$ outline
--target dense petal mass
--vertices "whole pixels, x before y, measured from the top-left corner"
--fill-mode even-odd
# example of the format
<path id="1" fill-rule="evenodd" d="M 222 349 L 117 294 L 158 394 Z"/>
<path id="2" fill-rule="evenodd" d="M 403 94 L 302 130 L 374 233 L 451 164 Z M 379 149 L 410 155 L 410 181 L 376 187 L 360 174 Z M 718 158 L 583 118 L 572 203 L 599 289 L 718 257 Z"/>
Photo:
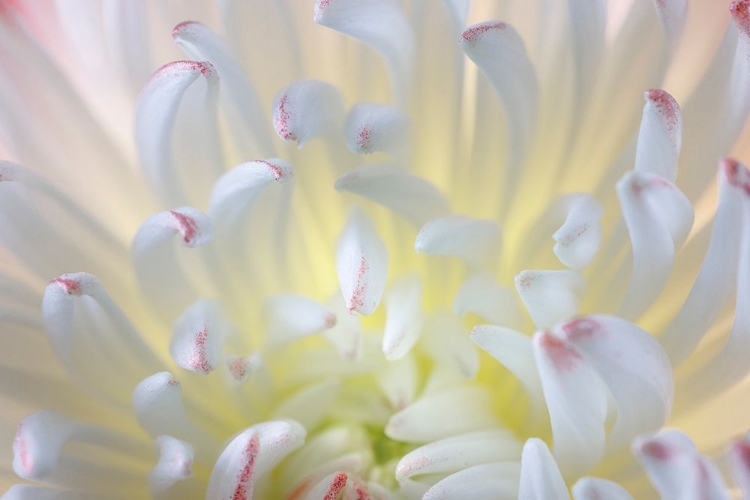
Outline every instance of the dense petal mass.
<path id="1" fill-rule="evenodd" d="M 750 93 L 750 0 L 528 1 L 523 2 L 358 0 L 163 2 L 112 0 L 97 2 L 0 2 L 0 159 L 0 215 L 0 429 L 1 493 L 6 500 L 264 500 L 571 500 L 726 499 L 750 495 L 750 414 L 746 402 L 750 327 L 750 174 L 744 166 Z"/>

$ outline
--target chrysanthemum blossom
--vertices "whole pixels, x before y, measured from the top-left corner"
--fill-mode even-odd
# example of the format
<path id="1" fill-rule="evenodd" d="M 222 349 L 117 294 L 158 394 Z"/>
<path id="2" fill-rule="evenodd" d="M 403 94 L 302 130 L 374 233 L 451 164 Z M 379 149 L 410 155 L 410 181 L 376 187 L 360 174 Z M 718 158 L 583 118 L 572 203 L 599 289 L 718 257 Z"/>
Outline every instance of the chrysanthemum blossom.
<path id="1" fill-rule="evenodd" d="M 747 403 L 750 345 L 750 179 L 740 141 L 750 105 L 750 2 L 668 0 L 523 2 L 362 0 L 174 2 L 70 0 L 63 3 L 0 1 L 0 288 L 3 499 L 189 499 L 228 500 L 507 499 L 538 500 L 750 498 L 750 407 Z"/>

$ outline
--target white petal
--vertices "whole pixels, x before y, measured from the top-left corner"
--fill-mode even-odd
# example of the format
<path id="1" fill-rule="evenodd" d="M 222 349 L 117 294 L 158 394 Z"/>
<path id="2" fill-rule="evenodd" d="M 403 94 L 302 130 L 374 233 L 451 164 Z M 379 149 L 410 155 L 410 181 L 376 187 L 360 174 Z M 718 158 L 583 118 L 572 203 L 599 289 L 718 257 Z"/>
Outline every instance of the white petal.
<path id="1" fill-rule="evenodd" d="M 191 445 L 185 442 L 168 435 L 162 435 L 157 437 L 155 441 L 159 451 L 159 460 L 155 467 L 152 468 L 149 474 L 149 489 L 152 496 L 158 498 L 165 493 L 178 481 L 192 477 L 193 459 L 193 450 Z"/>
<path id="2" fill-rule="evenodd" d="M 726 159 L 720 162 L 719 175 L 719 204 L 714 220 L 710 242 L 699 273 L 688 296 L 679 312 L 663 332 L 661 341 L 674 367 L 678 366 L 695 348 L 705 333 L 714 322 L 722 306 L 734 290 L 737 269 L 741 232 L 736 230 L 741 226 L 743 208 L 747 195 L 745 185 L 750 185 L 750 175 L 744 166 L 735 161 Z"/>
<path id="3" fill-rule="evenodd" d="M 608 480 L 591 477 L 584 477 L 577 481 L 572 488 L 573 496 L 575 500 L 635 500 L 623 487 L 616 483 Z"/>
<path id="4" fill-rule="evenodd" d="M 395 361 L 388 362 L 385 367 L 377 372 L 377 378 L 379 385 L 388 401 L 394 409 L 401 410 L 414 401 L 417 391 L 417 385 L 419 381 L 419 374 L 417 369 L 416 362 L 413 356 L 407 356 Z"/>
<path id="5" fill-rule="evenodd" d="M 534 352 L 550 417 L 554 444 L 554 453 L 563 474 L 572 476 L 584 473 L 597 464 L 603 455 L 605 443 L 605 433 L 604 424 L 607 413 L 607 404 L 608 396 L 606 388 L 594 371 L 586 365 L 580 352 L 571 344 L 547 331 L 535 333 L 533 342 Z"/>
<path id="6" fill-rule="evenodd" d="M 148 25 L 146 21 L 147 9 L 145 5 L 122 0 L 102 4 L 103 31 L 107 41 L 107 45 L 115 56 L 123 74 L 127 79 L 129 89 L 137 91 L 149 75 L 153 64 L 149 56 L 149 48 Z M 73 15 L 74 19 L 72 25 L 76 25 L 77 16 Z"/>
<path id="7" fill-rule="evenodd" d="M 519 464 L 515 462 L 497 462 L 478 465 L 464 469 L 438 482 L 425 493 L 421 500 L 482 500 L 490 498 L 502 500 L 513 500 L 517 498 L 518 490 Z"/>
<path id="8" fill-rule="evenodd" d="M 598 72 L 601 66 L 601 60 L 606 44 L 605 33 L 607 21 L 607 3 L 603 0 L 567 0 L 571 29 L 571 36 L 573 40 L 573 56 L 575 60 L 575 96 L 574 109 L 581 113 L 585 111 L 586 105 L 590 100 L 591 92 L 597 82 Z"/>
<path id="9" fill-rule="evenodd" d="M 413 44 L 412 34 L 408 22 L 401 9 L 401 2 L 394 0 L 315 0 L 314 21 L 319 24 L 348 35 L 370 46 L 383 56 L 387 64 L 398 100 L 402 100 L 405 96 L 408 73 L 411 67 Z"/>
<path id="10" fill-rule="evenodd" d="M 746 377 L 748 373 L 747 357 L 750 352 L 750 284 L 750 195 L 750 175 L 744 179 L 744 186 L 734 186 L 746 190 L 743 207 L 741 211 L 742 219 L 739 226 L 733 230 L 741 235 L 739 258 L 735 279 L 736 283 L 735 303 L 733 323 L 727 339 L 723 346 L 680 382 L 686 388 L 681 391 L 681 398 L 684 405 L 690 401 L 703 401 L 717 394 L 722 394 Z M 738 173 L 747 173 L 738 167 Z"/>
<path id="11" fill-rule="evenodd" d="M 677 167 L 679 154 L 681 146 L 682 120 L 679 106 L 672 96 L 663 90 L 652 89 L 645 92 L 645 102 L 637 145 L 635 164 L 635 171 L 654 174 L 674 183 L 677 176 Z"/>
<path id="12" fill-rule="evenodd" d="M 381 151 L 396 155 L 402 152 L 408 143 L 408 118 L 399 108 L 387 105 L 371 103 L 359 103 L 351 108 L 345 123 L 345 138 L 348 149 L 355 154 L 366 154 Z"/>
<path id="13" fill-rule="evenodd" d="M 570 497 L 557 465 L 545 443 L 537 438 L 531 438 L 525 442 L 522 454 L 521 470 L 518 500 L 569 500 Z"/>
<path id="14" fill-rule="evenodd" d="M 297 422 L 273 421 L 252 426 L 235 437 L 222 452 L 213 469 L 206 494 L 206 500 L 224 500 L 228 498 L 252 498 L 254 485 L 288 454 L 303 445 L 306 432 Z"/>
<path id="15" fill-rule="evenodd" d="M 618 314 L 628 319 L 638 318 L 651 305 L 661 292 L 671 272 L 675 251 L 685 242 L 693 223 L 694 214 L 690 202 L 676 186 L 662 177 L 652 174 L 636 172 L 629 172 L 617 183 L 617 191 L 622 209 L 622 213 L 629 232 L 632 245 L 633 265 L 629 287 Z"/>
<path id="16" fill-rule="evenodd" d="M 95 296 L 101 293 L 102 286 L 94 276 L 86 273 L 70 273 L 59 277 L 54 280 L 46 287 L 42 307 L 46 328 L 52 344 L 63 359 L 69 361 L 71 357 L 70 335 L 73 326 L 74 298 L 86 295 Z"/>
<path id="17" fill-rule="evenodd" d="M 497 261 L 501 243 L 501 229 L 494 221 L 475 219 L 460 215 L 449 215 L 428 221 L 420 230 L 415 240 L 415 251 L 432 255 L 455 256 L 466 260 L 469 264 L 479 267 L 490 264 Z"/>
<path id="18" fill-rule="evenodd" d="M 747 121 L 748 112 L 750 108 L 750 88 L 746 84 L 750 75 L 750 26 L 747 21 L 750 4 L 744 0 L 730 3 L 730 10 L 733 20 L 729 25 L 721 44 L 714 54 L 713 60 L 704 73 L 703 78 L 683 107 L 683 114 L 686 118 L 684 125 L 683 141 L 682 170 L 692 174 L 681 180 L 681 185 L 690 199 L 696 199 L 706 190 L 706 186 L 710 185 L 711 171 L 704 168 L 732 149 Z M 722 130 L 721 134 L 710 137 L 705 134 L 705 130 Z"/>
<path id="19" fill-rule="evenodd" d="M 362 212 L 356 210 L 351 213 L 348 222 L 338 242 L 336 267 L 340 286 L 347 307 L 350 312 L 357 312 L 363 315 L 368 315 L 375 311 L 381 300 L 385 287 L 387 276 L 388 256 L 384 245 L 370 222 Z"/>
<path id="20" fill-rule="evenodd" d="M 414 443 L 427 442 L 464 432 L 468 432 L 493 427 L 495 423 L 495 419 L 490 408 L 487 391 L 483 388 L 471 386 L 459 386 L 424 396 L 392 416 L 386 426 L 385 433 L 391 439 Z"/>
<path id="21" fill-rule="evenodd" d="M 137 103 L 135 130 L 141 166 L 157 191 L 169 205 L 182 204 L 184 200 L 177 179 L 173 170 L 171 148 L 171 138 L 179 105 L 188 87 L 202 75 L 207 79 L 207 100 L 215 99 L 218 91 L 218 77 L 212 65 L 206 62 L 184 61 L 176 61 L 163 66 L 154 74 L 142 90 Z"/>
<path id="22" fill-rule="evenodd" d="M 449 213 L 448 201 L 432 184 L 421 178 L 411 175 L 404 170 L 392 165 L 364 165 L 340 177 L 336 182 L 335 187 L 337 191 L 345 191 L 354 193 L 385 206 L 397 214 L 402 216 L 416 226 L 420 227 L 430 219 Z"/>
<path id="23" fill-rule="evenodd" d="M 577 314 L 578 310 L 579 295 L 583 292 L 584 282 L 582 277 L 578 272 L 567 270 L 558 271 L 523 271 L 515 277 L 516 288 L 522 299 L 537 328 L 545 328 L 565 320 Z"/>
<path id="24" fill-rule="evenodd" d="M 271 158 L 266 160 L 257 160 L 240 164 L 219 178 L 214 185 L 211 195 L 209 212 L 213 220 L 219 225 L 225 227 L 234 224 L 240 216 L 248 211 L 265 187 L 273 182 L 285 183 L 293 178 L 293 171 L 291 166 L 283 160 L 276 158 Z"/>
<path id="25" fill-rule="evenodd" d="M 674 384 L 671 366 L 665 352 L 655 338 L 637 326 L 615 316 L 593 315 L 578 318 L 556 328 L 555 333 L 569 342 L 584 356 L 587 364 L 597 372 L 608 388 L 617 406 L 617 418 L 608 436 L 608 445 L 613 449 L 618 449 L 628 444 L 635 435 L 661 428 L 671 411 L 674 392 Z"/>
<path id="26" fill-rule="evenodd" d="M 340 494 L 348 482 L 348 475 L 342 472 L 336 472 L 327 476 L 314 485 L 310 490 L 303 498 L 303 500 L 317 500 L 321 499 L 326 500 L 330 499 L 334 500 L 339 497 Z"/>
<path id="27" fill-rule="evenodd" d="M 13 444 L 14 459 L 12 468 L 20 477 L 30 480 L 48 482 L 59 487 L 79 486 L 74 478 L 79 476 L 86 461 L 82 462 L 80 451 L 85 450 L 95 456 L 100 468 L 97 477 L 86 477 L 85 487 L 87 492 L 109 492 L 111 484 L 106 480 L 115 481 L 121 480 L 123 476 L 117 471 L 108 474 L 108 469 L 115 467 L 124 459 L 141 460 L 147 456 L 147 450 L 138 439 L 134 440 L 132 436 L 108 428 L 69 419 L 53 411 L 40 411 L 26 417 L 18 427 Z M 66 449 L 70 442 L 71 450 Z M 94 498 L 93 494 L 85 498 Z M 100 453 L 105 450 L 104 456 Z"/>
<path id="28" fill-rule="evenodd" d="M 76 432 L 76 427 L 75 423 L 54 412 L 48 411 L 41 411 L 28 416 L 18 427 L 13 443 L 13 469 L 18 476 L 28 480 L 40 480 L 51 475 L 57 466 L 61 449 Z"/>
<path id="29" fill-rule="evenodd" d="M 273 150 L 273 144 L 267 128 L 267 120 L 260 118 L 265 116 L 265 111 L 240 65 L 234 60 L 228 47 L 210 28 L 198 22 L 187 21 L 177 25 L 172 32 L 173 40 L 192 58 L 209 61 L 216 69 L 221 78 L 222 86 L 222 97 L 226 102 L 224 106 L 230 118 L 230 129 L 235 136 L 235 143 L 247 154 L 270 154 Z M 250 152 L 245 149 L 248 142 L 256 146 L 257 150 Z"/>
<path id="30" fill-rule="evenodd" d="M 3 500 L 96 500 L 91 496 L 83 496 L 82 492 L 70 491 L 61 491 L 57 489 L 49 489 L 44 487 L 22 484 L 18 484 L 10 487 L 0 498 Z"/>
<path id="31" fill-rule="evenodd" d="M 293 419 L 306 428 L 317 428 L 320 423 L 332 410 L 334 404 L 339 395 L 340 385 L 338 379 L 329 379 L 306 388 L 285 398 L 282 403 L 277 406 L 272 413 L 272 419 Z"/>
<path id="32" fill-rule="evenodd" d="M 152 215 L 143 222 L 133 241 L 133 252 L 137 257 L 168 240 L 173 236 L 179 234 L 183 243 L 189 247 L 195 247 L 203 245 L 210 241 L 213 236 L 213 225 L 211 219 L 197 209 L 190 207 L 184 207 L 176 210 L 162 212 Z"/>
<path id="33" fill-rule="evenodd" d="M 522 307 L 518 300 L 516 293 L 509 289 L 498 284 L 494 277 L 485 273 L 479 273 L 470 277 L 457 292 L 453 302 L 453 311 L 457 316 L 462 317 L 469 313 L 474 313 L 493 324 L 514 328 L 522 328 Z"/>
<path id="34" fill-rule="evenodd" d="M 697 499 L 714 500 L 730 500 L 726 488 L 716 466 L 698 452 L 690 438 L 680 431 L 674 430 L 667 430 L 657 435 L 636 440 L 633 445 L 633 452 L 646 470 L 646 472 L 662 498 L 685 500 Z"/>
<path id="35" fill-rule="evenodd" d="M 285 141 L 295 141 L 301 149 L 308 141 L 335 131 L 340 125 L 343 115 L 343 106 L 338 90 L 330 84 L 317 80 L 299 80 L 291 84 L 276 95 L 272 108 L 274 128 L 278 136 Z"/>
<path id="36" fill-rule="evenodd" d="M 503 327 L 488 325 L 475 326 L 471 332 L 470 337 L 475 343 L 503 365 L 520 381 L 530 400 L 533 413 L 537 419 L 546 408 L 541 383 L 534 358 L 531 340 L 528 336 Z"/>
<path id="37" fill-rule="evenodd" d="M 529 146 L 534 134 L 537 116 L 537 80 L 535 71 L 528 57 L 522 40 L 516 31 L 506 23 L 495 21 L 490 21 L 470 26 L 461 35 L 460 44 L 464 51 L 477 65 L 491 82 L 502 99 L 509 125 L 510 161 L 511 167 L 518 166 Z"/>
<path id="38" fill-rule="evenodd" d="M 428 474 L 448 473 L 458 471 L 476 465 L 493 462 L 517 460 L 521 451 L 521 446 L 517 439 L 508 431 L 501 429 L 488 430 L 453 436 L 430 443 L 408 453 L 399 462 L 396 468 L 396 478 L 399 482 L 417 475 Z"/>
<path id="39" fill-rule="evenodd" d="M 178 234 L 183 244 L 190 248 L 202 246 L 213 239 L 214 227 L 210 218 L 196 209 L 189 207 L 183 207 L 175 210 L 162 212 L 151 216 L 144 221 L 135 236 L 132 245 L 132 255 L 139 284 L 146 297 L 163 317 L 171 322 L 175 316 L 183 311 L 188 305 L 196 300 L 198 296 L 185 275 L 177 257 L 174 244 L 170 240 Z"/>
<path id="40" fill-rule="evenodd" d="M 191 440 L 193 427 L 186 414 L 183 406 L 180 383 L 167 372 L 162 372 L 153 375 L 140 382 L 133 391 L 133 408 L 137 419 L 142 428 L 153 436 L 170 435 L 183 439 Z"/>
<path id="41" fill-rule="evenodd" d="M 262 354 L 257 352 L 247 356 L 229 356 L 226 360 L 226 366 L 228 374 L 234 381 L 239 383 L 246 382 L 251 374 L 260 369 L 263 364 Z"/>
<path id="42" fill-rule="evenodd" d="M 112 402 L 117 400 L 122 394 L 119 390 L 138 380 L 145 374 L 164 366 L 123 312 L 111 298 L 96 277 L 86 273 L 69 273 L 52 280 L 45 289 L 42 306 L 45 328 L 51 343 L 60 359 L 78 382 Z M 119 374 L 116 381 L 109 379 L 113 371 Z"/>
<path id="43" fill-rule="evenodd" d="M 395 360 L 405 356 L 417 341 L 422 329 L 422 286 L 419 278 L 410 278 L 396 282 L 391 288 L 386 299 L 386 321 L 383 338 L 382 350 L 387 360 Z"/>
<path id="44" fill-rule="evenodd" d="M 265 309 L 269 319 L 269 328 L 268 339 L 271 344 L 276 345 L 294 340 L 323 331 L 334 326 L 337 320 L 335 315 L 324 305 L 303 296 L 285 294 L 272 297 L 266 302 Z"/>
<path id="45" fill-rule="evenodd" d="M 461 322 L 452 315 L 436 315 L 429 317 L 424 328 L 425 334 L 421 337 L 422 348 L 427 355 L 431 357 L 440 368 L 451 370 L 470 380 L 476 376 L 480 366 L 479 354 Z"/>
<path id="46" fill-rule="evenodd" d="M 304 492 L 311 486 L 310 482 L 311 478 L 318 478 L 342 469 L 340 467 L 328 468 L 335 463 L 342 465 L 342 458 L 354 459 L 350 451 L 360 449 L 369 445 L 369 438 L 363 428 L 346 426 L 330 427 L 317 433 L 299 450 L 287 459 L 279 478 L 282 483 L 288 487 L 297 486 Z M 363 469 L 357 469 L 357 474 Z M 352 468 L 347 470 L 354 472 Z M 350 464 L 354 465 L 353 459 Z"/>
<path id="47" fill-rule="evenodd" d="M 687 14 L 687 0 L 657 0 L 653 2 L 663 28 L 667 36 L 667 42 L 668 50 L 673 51 L 679 39 L 685 25 Z"/>
<path id="48" fill-rule="evenodd" d="M 460 33 L 466 24 L 466 20 L 468 16 L 470 5 L 470 0 L 443 0 L 444 7 L 447 10 L 450 17 L 452 28 L 456 31 L 456 35 Z"/>
<path id="49" fill-rule="evenodd" d="M 360 316 L 350 314 L 341 295 L 337 293 L 326 303 L 336 318 L 336 324 L 332 327 L 324 331 L 323 334 L 336 348 L 340 355 L 345 358 L 356 360 L 361 359 L 363 351 L 363 332 Z"/>
<path id="50" fill-rule="evenodd" d="M 747 499 L 750 494 L 750 440 L 747 435 L 733 442 L 728 452 L 728 456 L 734 478 L 736 483 L 740 488 L 743 493 L 743 498 Z"/>
<path id="51" fill-rule="evenodd" d="M 202 299 L 189 307 L 175 323 L 170 344 L 170 355 L 179 366 L 187 370 L 206 375 L 217 368 L 221 352 L 226 336 L 226 321 L 221 312 L 218 302 L 206 299 Z"/>
<path id="52" fill-rule="evenodd" d="M 567 214 L 564 224 L 552 235 L 556 243 L 553 249 L 554 253 L 565 266 L 575 270 L 583 269 L 591 262 L 599 248 L 601 241 L 601 225 L 600 221 L 603 210 L 601 206 L 593 197 L 584 194 L 568 196 L 564 201 L 567 206 Z"/>

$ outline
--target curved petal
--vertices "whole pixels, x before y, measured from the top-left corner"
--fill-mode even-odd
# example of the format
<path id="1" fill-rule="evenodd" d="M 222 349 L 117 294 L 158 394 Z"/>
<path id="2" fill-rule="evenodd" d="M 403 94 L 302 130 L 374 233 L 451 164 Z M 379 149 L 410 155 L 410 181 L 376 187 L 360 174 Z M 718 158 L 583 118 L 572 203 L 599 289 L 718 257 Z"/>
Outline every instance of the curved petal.
<path id="1" fill-rule="evenodd" d="M 531 438 L 524 444 L 522 455 L 518 500 L 570 500 L 567 488 L 556 463 L 545 443 L 537 438 Z"/>
<path id="2" fill-rule="evenodd" d="M 343 106 L 338 90 L 330 84 L 319 80 L 301 80 L 293 83 L 278 93 L 272 106 L 273 122 L 276 133 L 283 141 L 295 141 L 300 149 L 310 140 L 335 132 L 340 125 L 343 118 Z"/>
<path id="3" fill-rule="evenodd" d="M 252 426 L 239 434 L 224 449 L 213 468 L 206 495 L 206 500 L 223 500 L 227 498 L 252 498 L 255 484 L 285 457 L 304 443 L 306 432 L 300 425 L 292 421 L 273 421 Z"/>
<path id="4" fill-rule="evenodd" d="M 395 156 L 404 151 L 408 143 L 408 118 L 398 107 L 372 103 L 359 103 L 351 108 L 346 119 L 344 133 L 347 146 L 350 151 L 356 154 L 368 154 L 379 151 L 383 151 Z"/>
<path id="5" fill-rule="evenodd" d="M 173 170 L 171 148 L 171 137 L 180 103 L 189 86 L 202 75 L 207 79 L 207 101 L 213 101 L 218 93 L 218 76 L 212 65 L 206 62 L 184 61 L 176 61 L 163 66 L 153 75 L 142 91 L 137 103 L 136 114 L 136 138 L 141 164 L 154 187 L 168 205 L 176 205 L 184 203 L 184 198 Z"/>

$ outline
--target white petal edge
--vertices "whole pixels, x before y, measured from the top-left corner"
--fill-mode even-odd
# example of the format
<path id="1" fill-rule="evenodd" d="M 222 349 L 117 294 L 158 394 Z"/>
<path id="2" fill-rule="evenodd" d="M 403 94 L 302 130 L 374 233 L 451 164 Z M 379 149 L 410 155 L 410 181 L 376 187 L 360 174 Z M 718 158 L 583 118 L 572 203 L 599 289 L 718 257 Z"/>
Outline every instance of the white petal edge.
<path id="1" fill-rule="evenodd" d="M 218 93 L 218 76 L 213 66 L 208 62 L 176 61 L 167 64 L 156 71 L 141 92 L 136 107 L 135 130 L 140 162 L 148 178 L 167 204 L 173 205 L 185 202 L 172 168 L 171 137 L 180 103 L 187 89 L 202 75 L 207 79 L 206 101 L 215 99 Z"/>
<path id="2" fill-rule="evenodd" d="M 283 141 L 295 141 L 300 149 L 312 139 L 332 133 L 340 126 L 343 119 L 343 106 L 338 90 L 330 84 L 319 80 L 300 80 L 294 82 L 275 96 L 272 108 L 272 115 L 275 132 Z"/>
<path id="3" fill-rule="evenodd" d="M 629 172 L 617 184 L 617 192 L 625 222 L 631 239 L 633 259 L 631 278 L 625 297 L 617 314 L 627 319 L 636 319 L 650 307 L 661 292 L 672 270 L 675 252 L 685 241 L 692 227 L 694 215 L 691 203 L 677 187 L 666 179 L 657 175 L 638 172 Z"/>
<path id="4" fill-rule="evenodd" d="M 414 41 L 410 26 L 402 10 L 401 2 L 395 0 L 315 0 L 314 15 L 314 22 L 345 34 L 362 42 L 379 52 L 387 63 L 397 101 L 403 101 L 406 96 L 406 87 L 412 63 Z"/>
<path id="5" fill-rule="evenodd" d="M 218 367 L 220 355 L 227 335 L 227 321 L 222 312 L 219 304 L 216 300 L 202 299 L 189 307 L 175 323 L 169 349 L 171 357 L 181 368 L 201 374 L 206 375 Z"/>
<path id="6" fill-rule="evenodd" d="M 372 224 L 361 211 L 355 209 L 351 214 L 338 243 L 336 265 L 340 287 L 349 312 L 357 312 L 363 315 L 369 315 L 377 308 L 384 293 L 387 276 L 388 258 L 386 248 Z"/>
<path id="7" fill-rule="evenodd" d="M 664 330 L 660 339 L 673 365 L 677 366 L 688 357 L 698 344 L 705 333 L 714 322 L 721 308 L 733 292 L 737 272 L 741 233 L 736 229 L 741 226 L 743 206 L 749 194 L 750 176 L 746 167 L 731 159 L 722 159 L 719 165 L 719 203 L 713 225 L 710 242 L 698 275 L 684 304 L 672 321 Z"/>
<path id="8" fill-rule="evenodd" d="M 571 490 L 575 500 L 635 500 L 623 487 L 616 483 L 608 480 L 591 477 L 585 477 L 578 480 L 573 486 Z"/>
<path id="9" fill-rule="evenodd" d="M 566 477 L 584 474 L 598 464 L 604 453 L 606 441 L 605 427 L 604 426 L 608 408 L 608 391 L 598 375 L 585 362 L 580 352 L 571 344 L 548 331 L 542 331 L 535 334 L 533 341 L 534 353 L 550 418 L 554 445 L 554 454 L 562 472 Z"/>
<path id="10" fill-rule="evenodd" d="M 256 160 L 240 164 L 221 176 L 216 182 L 211 193 L 209 213 L 218 226 L 225 227 L 232 225 L 250 208 L 266 186 L 274 182 L 285 183 L 293 179 L 293 169 L 287 162 L 278 158 L 270 158 L 263 160 Z"/>
<path id="11" fill-rule="evenodd" d="M 316 500 L 323 499 L 323 500 L 339 498 L 339 495 L 348 483 L 349 479 L 346 473 L 339 471 L 328 475 L 315 484 L 307 493 L 303 498 L 303 500 Z"/>
<path id="12" fill-rule="evenodd" d="M 473 328 L 470 335 L 471 340 L 494 358 L 510 371 L 520 382 L 529 398 L 533 419 L 538 421 L 546 409 L 546 405 L 532 347 L 532 342 L 529 336 L 507 328 L 491 325 L 480 325 Z"/>
<path id="13" fill-rule="evenodd" d="M 216 69 L 221 78 L 222 84 L 222 98 L 226 98 L 226 109 L 231 117 L 231 129 L 245 128 L 262 154 L 269 154 L 273 149 L 271 136 L 267 129 L 266 122 L 262 118 L 265 110 L 261 107 L 259 99 L 239 64 L 234 60 L 229 49 L 219 36 L 208 27 L 199 22 L 187 21 L 179 24 L 172 30 L 172 36 L 176 44 L 182 48 L 191 58 L 210 61 Z M 235 138 L 239 145 L 248 139 L 244 133 Z"/>
<path id="14" fill-rule="evenodd" d="M 488 393 L 484 388 L 471 386 L 456 386 L 436 393 L 426 395 L 390 417 L 384 433 L 391 439 L 414 443 L 428 442 L 464 432 L 469 432 L 494 427 L 496 423 L 489 404 Z"/>
<path id="15" fill-rule="evenodd" d="M 408 128 L 409 124 L 408 117 L 397 107 L 388 105 L 372 103 L 358 103 L 350 109 L 344 125 L 345 141 L 350 152 L 357 154 L 368 154 L 379 151 L 383 151 L 395 156 L 403 152 L 408 143 Z"/>
<path id="16" fill-rule="evenodd" d="M 515 329 L 521 329 L 523 324 L 523 309 L 516 293 L 511 289 L 502 286 L 496 281 L 495 277 L 487 273 L 476 273 L 466 280 L 456 294 L 452 304 L 453 311 L 457 316 L 462 317 L 469 313 L 475 314 L 493 324 Z"/>
<path id="17" fill-rule="evenodd" d="M 169 491 L 171 487 L 179 481 L 192 477 L 193 459 L 193 449 L 190 444 L 168 435 L 161 435 L 154 440 L 159 452 L 158 463 L 150 470 L 148 480 L 150 493 L 155 498 L 159 498 Z"/>
<path id="18" fill-rule="evenodd" d="M 700 454 L 689 437 L 680 431 L 670 429 L 653 436 L 636 439 L 633 444 L 633 453 L 644 468 L 652 483 L 663 498 L 687 499 L 698 498 L 709 500 L 730 500 L 725 485 L 716 466 Z"/>
<path id="19" fill-rule="evenodd" d="M 567 213 L 564 223 L 553 235 L 555 242 L 553 251 L 563 265 L 574 270 L 584 269 L 594 258 L 601 242 L 602 230 L 600 221 L 603 209 L 600 203 L 590 196 L 585 194 L 569 195 L 563 202 L 567 207 Z"/>
<path id="20" fill-rule="evenodd" d="M 588 366 L 597 372 L 608 389 L 617 407 L 617 417 L 607 437 L 607 446 L 614 450 L 627 446 L 636 435 L 657 430 L 662 427 L 671 412 L 674 395 L 674 379 L 668 357 L 659 343 L 652 335 L 635 325 L 615 316 L 593 315 L 577 318 L 555 328 L 555 334 L 569 342 L 584 358 Z"/>
<path id="21" fill-rule="evenodd" d="M 485 463 L 517 460 L 522 448 L 521 444 L 510 432 L 503 429 L 490 429 L 446 438 L 427 444 L 408 453 L 399 461 L 396 467 L 396 479 L 400 482 L 417 475 L 428 474 L 448 473 L 458 471 L 468 467 Z"/>
<path id="22" fill-rule="evenodd" d="M 569 500 L 570 496 L 557 465 L 546 444 L 538 438 L 530 438 L 524 445 L 522 453 L 518 500 Z"/>
<path id="23" fill-rule="evenodd" d="M 411 175 L 406 171 L 393 165 L 364 165 L 341 176 L 335 183 L 335 189 L 340 192 L 352 192 L 386 207 L 395 213 L 403 217 L 417 227 L 421 227 L 430 219 L 444 215 L 449 212 L 449 204 L 445 197 L 430 183 L 422 178 Z"/>
<path id="24" fill-rule="evenodd" d="M 268 317 L 268 341 L 270 345 L 278 345 L 288 342 L 329 329 L 335 326 L 338 318 L 325 305 L 303 296 L 290 294 L 272 296 L 265 304 L 265 311 Z"/>
<path id="25" fill-rule="evenodd" d="M 433 486 L 422 496 L 422 500 L 484 500 L 490 498 L 501 500 L 513 500 L 517 498 L 518 490 L 518 480 L 520 469 L 519 462 L 505 462 L 487 463 L 466 468 L 443 479 Z"/>
<path id="26" fill-rule="evenodd" d="M 238 434 L 224 449 L 213 468 L 206 495 L 206 500 L 224 500 L 237 494 L 239 498 L 252 498 L 253 486 L 286 456 L 304 444 L 306 432 L 298 423 L 291 421 L 273 421 L 255 425 Z"/>
<path id="27" fill-rule="evenodd" d="M 501 229 L 495 221 L 476 219 L 461 215 L 448 215 L 443 217 L 430 220 L 422 227 L 417 235 L 414 247 L 417 252 L 432 255 L 451 256 L 460 257 L 475 267 L 491 267 L 498 259 L 502 240 Z"/>
<path id="28" fill-rule="evenodd" d="M 537 328 L 546 328 L 563 321 L 577 314 L 579 305 L 579 298 L 585 286 L 583 278 L 578 272 L 570 270 L 538 271 L 525 270 L 514 278 L 516 288 L 529 313 Z"/>
<path id="29" fill-rule="evenodd" d="M 506 23 L 497 21 L 488 21 L 471 26 L 461 34 L 460 44 L 465 53 L 471 58 L 487 77 L 496 89 L 503 102 L 509 125 L 510 160 L 511 168 L 518 167 L 533 138 L 537 117 L 538 84 L 534 68 L 526 52 L 523 41 L 516 31 Z"/>
<path id="30" fill-rule="evenodd" d="M 676 179 L 679 154 L 681 146 L 682 120 L 679 106 L 672 96 L 663 90 L 651 89 L 645 92 L 646 105 L 644 105 L 636 151 L 635 168 L 636 172 L 650 173 L 660 176 L 673 183 Z"/>
<path id="31" fill-rule="evenodd" d="M 386 297 L 386 320 L 383 337 L 382 350 L 387 360 L 396 360 L 406 355 L 418 340 L 422 330 L 422 286 L 420 280 L 415 277 L 401 280 L 393 284 Z"/>

